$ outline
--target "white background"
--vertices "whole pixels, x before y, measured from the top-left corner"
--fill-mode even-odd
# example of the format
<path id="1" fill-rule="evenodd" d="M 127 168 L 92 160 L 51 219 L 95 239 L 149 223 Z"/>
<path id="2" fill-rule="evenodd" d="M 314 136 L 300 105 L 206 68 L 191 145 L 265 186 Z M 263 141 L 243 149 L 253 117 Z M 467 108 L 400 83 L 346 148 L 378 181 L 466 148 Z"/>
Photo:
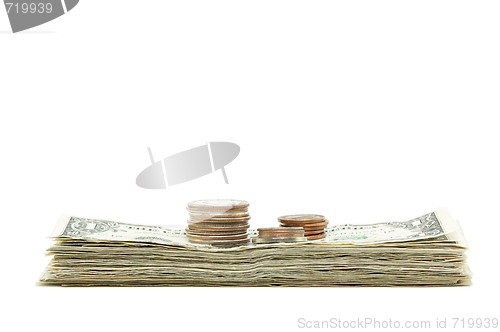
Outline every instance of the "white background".
<path id="1" fill-rule="evenodd" d="M 309 320 L 371 318 L 406 321 L 448 319 L 448 329 L 453 326 L 451 318 L 498 318 L 499 160 L 500 60 L 500 4 L 496 1 L 150 1 L 82 1 L 69 14 L 21 34 L 11 34 L 6 13 L 0 9 L 0 105 L 2 253 L 2 325 L 15 324 L 17 330 L 87 331 L 91 330 L 168 331 L 195 328 L 199 330 L 294 330 L 300 317 Z M 61 213 L 139 223 L 185 225 L 187 201 L 205 198 L 233 198 L 249 200 L 252 227 L 277 225 L 276 218 L 282 214 L 322 213 L 333 223 L 366 223 L 409 220 L 444 205 L 459 220 L 470 245 L 469 264 L 474 274 L 472 288 L 364 288 L 271 288 L 37 288 L 34 283 L 48 262 L 43 253 L 52 243 L 46 239 Z M 226 167 L 230 185 L 226 185 L 220 172 L 165 190 L 146 190 L 135 186 L 135 178 L 150 162 L 146 147 L 151 147 L 156 160 L 210 141 L 230 141 L 242 147 L 239 157 Z"/>

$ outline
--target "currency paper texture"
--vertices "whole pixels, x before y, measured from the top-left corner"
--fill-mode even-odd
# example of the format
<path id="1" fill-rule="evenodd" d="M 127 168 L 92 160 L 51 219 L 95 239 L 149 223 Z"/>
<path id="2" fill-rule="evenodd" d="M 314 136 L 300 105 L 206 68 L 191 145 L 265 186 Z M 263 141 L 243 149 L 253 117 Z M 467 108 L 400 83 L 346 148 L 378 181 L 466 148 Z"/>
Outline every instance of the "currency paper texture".
<path id="1" fill-rule="evenodd" d="M 359 225 L 347 224 L 330 226 L 324 232 L 328 235 L 323 239 L 301 243 L 277 243 L 267 244 L 251 243 L 230 247 L 223 247 L 190 243 L 183 229 L 177 229 L 63 215 L 50 235 L 56 242 L 46 253 L 54 256 L 39 280 L 39 285 L 88 286 L 447 286 L 470 285 L 471 274 L 466 262 L 465 252 L 468 246 L 460 226 L 443 207 L 417 218 L 404 222 L 393 222 Z M 251 237 L 257 237 L 257 230 L 251 229 L 249 233 Z"/>
<path id="2" fill-rule="evenodd" d="M 330 226 L 325 229 L 326 238 L 313 242 L 317 244 L 362 244 L 410 241 L 436 237 L 456 232 L 462 234 L 459 223 L 453 219 L 446 209 L 440 208 L 432 212 L 405 222 L 391 222 L 362 225 L 345 224 Z M 141 224 L 134 224 L 96 219 L 77 217 L 65 214 L 61 216 L 56 226 L 49 237 L 65 237 L 87 239 L 92 240 L 113 241 L 150 242 L 161 244 L 168 244 L 202 248 L 215 248 L 209 245 L 201 245 L 188 242 L 183 229 L 174 229 L 157 226 L 149 226 Z M 257 236 L 257 231 L 251 228 L 248 233 L 252 236 Z M 461 237 L 462 243 L 466 245 L 465 238 Z M 245 246 L 252 246 L 251 243 Z"/>

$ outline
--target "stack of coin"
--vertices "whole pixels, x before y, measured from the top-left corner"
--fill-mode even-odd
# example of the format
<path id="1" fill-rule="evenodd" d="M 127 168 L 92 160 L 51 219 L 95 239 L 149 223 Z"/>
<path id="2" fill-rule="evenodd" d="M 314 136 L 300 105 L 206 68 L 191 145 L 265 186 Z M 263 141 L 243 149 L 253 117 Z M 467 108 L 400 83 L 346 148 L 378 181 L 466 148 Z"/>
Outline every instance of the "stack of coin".
<path id="1" fill-rule="evenodd" d="M 324 216 L 320 215 L 310 214 L 300 214 L 296 215 L 288 215 L 279 217 L 278 220 L 282 228 L 283 227 L 301 227 L 305 230 L 304 236 L 309 240 L 314 240 L 321 239 L 326 237 L 324 230 L 328 223 Z"/>
<path id="2" fill-rule="evenodd" d="M 216 245 L 238 245 L 250 242 L 248 232 L 250 216 L 248 210 L 249 203 L 247 201 L 227 199 L 213 199 L 211 200 L 201 200 L 189 202 L 187 208 L 189 214 L 188 225 L 186 229 L 186 236 L 190 242 L 199 244 Z"/>
<path id="3" fill-rule="evenodd" d="M 304 236 L 304 229 L 301 227 L 291 227 L 287 228 L 279 227 L 273 228 L 258 228 L 258 237 L 251 240 L 255 243 L 271 243 L 288 242 L 286 243 L 295 242 L 304 242 L 308 240 Z"/>

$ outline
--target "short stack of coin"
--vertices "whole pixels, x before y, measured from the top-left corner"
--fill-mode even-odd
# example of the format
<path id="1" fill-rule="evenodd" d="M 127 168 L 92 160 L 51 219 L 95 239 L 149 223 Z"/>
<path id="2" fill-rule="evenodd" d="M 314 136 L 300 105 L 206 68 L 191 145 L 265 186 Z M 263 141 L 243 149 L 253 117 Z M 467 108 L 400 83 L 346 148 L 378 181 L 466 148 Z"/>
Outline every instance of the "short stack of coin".
<path id="1" fill-rule="evenodd" d="M 321 239 L 326 237 L 324 230 L 327 226 L 328 222 L 325 217 L 321 215 L 311 214 L 299 214 L 297 215 L 288 215 L 279 217 L 278 220 L 282 228 L 283 227 L 302 227 L 304 230 L 304 236 L 309 240 L 314 240 Z"/>
<path id="2" fill-rule="evenodd" d="M 189 214 L 188 225 L 186 229 L 186 236 L 190 242 L 199 244 L 216 245 L 238 245 L 250 242 L 248 232 L 250 216 L 248 210 L 249 203 L 247 201 L 227 199 L 212 199 L 210 200 L 201 200 L 189 202 L 187 208 Z"/>
<path id="3" fill-rule="evenodd" d="M 258 228 L 258 237 L 252 239 L 253 243 L 261 243 L 259 244 L 268 243 L 278 243 L 283 242 L 287 243 L 300 242 L 306 242 L 307 240 L 304 236 L 304 231 L 302 227 L 291 227 L 287 228 L 279 227 L 272 228 Z"/>

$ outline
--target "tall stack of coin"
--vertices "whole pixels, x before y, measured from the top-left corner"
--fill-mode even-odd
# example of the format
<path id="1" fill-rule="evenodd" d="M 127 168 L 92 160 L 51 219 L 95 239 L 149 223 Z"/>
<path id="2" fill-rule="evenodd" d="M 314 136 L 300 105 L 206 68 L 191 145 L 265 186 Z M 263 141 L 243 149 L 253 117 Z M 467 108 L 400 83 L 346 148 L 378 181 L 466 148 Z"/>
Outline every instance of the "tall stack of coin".
<path id="1" fill-rule="evenodd" d="M 278 220 L 281 227 L 301 227 L 305 230 L 304 236 L 309 240 L 314 240 L 321 239 L 326 237 L 324 230 L 328 223 L 325 217 L 321 215 L 311 214 L 299 214 L 297 215 L 288 215 L 279 217 Z"/>
<path id="2" fill-rule="evenodd" d="M 288 243 L 299 242 L 304 242 L 308 240 L 304 236 L 304 229 L 301 227 L 291 227 L 287 228 L 279 227 L 275 227 L 273 228 L 258 228 L 258 237 L 253 239 L 253 243 L 277 243 L 284 242 Z"/>
<path id="3" fill-rule="evenodd" d="M 186 236 L 190 242 L 199 244 L 220 245 L 237 245 L 251 242 L 248 233 L 250 216 L 248 210 L 249 203 L 247 201 L 227 199 L 212 199 L 210 200 L 201 200 L 189 202 L 187 208 L 189 214 L 188 225 L 186 229 Z"/>

